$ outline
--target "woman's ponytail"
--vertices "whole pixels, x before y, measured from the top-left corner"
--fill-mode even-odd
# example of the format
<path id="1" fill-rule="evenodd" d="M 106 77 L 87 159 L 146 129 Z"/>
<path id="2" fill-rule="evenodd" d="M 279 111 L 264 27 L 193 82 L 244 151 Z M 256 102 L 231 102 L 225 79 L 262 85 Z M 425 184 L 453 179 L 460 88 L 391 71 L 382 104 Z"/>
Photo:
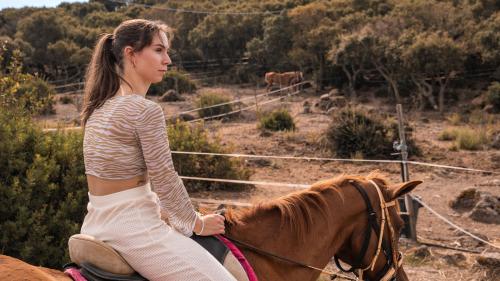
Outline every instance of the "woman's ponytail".
<path id="1" fill-rule="evenodd" d="M 120 78 L 116 68 L 117 64 L 117 60 L 114 51 L 114 38 L 113 34 L 103 34 L 96 45 L 92 58 L 87 70 L 85 82 L 83 107 L 82 112 L 82 123 L 84 127 L 87 121 L 94 110 L 103 105 L 105 101 L 115 95 L 120 86 Z"/>

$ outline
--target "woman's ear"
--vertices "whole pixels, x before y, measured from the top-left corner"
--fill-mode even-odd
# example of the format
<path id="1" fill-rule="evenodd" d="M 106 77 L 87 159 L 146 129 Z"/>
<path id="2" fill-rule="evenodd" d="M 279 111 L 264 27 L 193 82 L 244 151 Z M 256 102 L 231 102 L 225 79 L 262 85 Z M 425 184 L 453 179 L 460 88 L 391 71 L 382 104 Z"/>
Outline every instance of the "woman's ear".
<path id="1" fill-rule="evenodd" d="M 130 46 L 126 46 L 123 50 L 124 54 L 124 58 L 127 60 L 135 67 L 135 53 L 132 47 Z"/>

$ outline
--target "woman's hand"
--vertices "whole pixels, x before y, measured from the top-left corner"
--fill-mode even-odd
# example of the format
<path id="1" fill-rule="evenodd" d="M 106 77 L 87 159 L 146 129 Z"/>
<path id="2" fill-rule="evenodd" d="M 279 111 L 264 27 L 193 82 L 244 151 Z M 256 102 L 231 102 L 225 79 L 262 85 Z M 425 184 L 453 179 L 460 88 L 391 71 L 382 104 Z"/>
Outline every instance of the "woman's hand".
<path id="1" fill-rule="evenodd" d="M 224 226 L 225 217 L 218 214 L 209 214 L 199 217 L 195 225 L 195 229 L 194 231 L 196 235 L 204 236 L 208 236 L 218 234 L 225 234 L 225 224 Z"/>

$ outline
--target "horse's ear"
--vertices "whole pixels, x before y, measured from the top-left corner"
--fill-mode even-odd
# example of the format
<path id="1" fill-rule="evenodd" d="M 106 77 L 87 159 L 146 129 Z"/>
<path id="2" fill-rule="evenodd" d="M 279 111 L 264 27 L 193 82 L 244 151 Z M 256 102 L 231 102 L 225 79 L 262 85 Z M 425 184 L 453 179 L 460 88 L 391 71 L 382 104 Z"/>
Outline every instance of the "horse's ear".
<path id="1" fill-rule="evenodd" d="M 416 181 L 410 181 L 389 186 L 388 193 L 389 191 L 389 201 L 395 200 L 397 198 L 412 191 L 417 186 L 423 182 L 418 180 Z"/>

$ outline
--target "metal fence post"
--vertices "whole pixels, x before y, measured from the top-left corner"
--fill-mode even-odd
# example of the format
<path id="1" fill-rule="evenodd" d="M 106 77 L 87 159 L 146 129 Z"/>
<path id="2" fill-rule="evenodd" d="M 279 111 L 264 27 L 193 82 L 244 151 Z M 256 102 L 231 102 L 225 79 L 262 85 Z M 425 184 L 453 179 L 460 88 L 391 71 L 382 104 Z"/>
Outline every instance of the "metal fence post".
<path id="1" fill-rule="evenodd" d="M 408 156 L 408 148 L 406 142 L 405 131 L 404 126 L 402 105 L 398 103 L 396 107 L 398 118 L 399 142 L 395 148 L 400 151 L 401 157 L 401 173 L 403 182 L 409 181 L 409 173 L 407 160 Z M 417 217 L 416 212 L 414 205 L 413 199 L 407 194 L 404 198 L 404 205 L 400 200 L 400 207 L 403 207 L 404 213 L 401 213 L 406 216 L 405 223 L 405 227 L 404 231 L 408 237 L 414 241 L 417 241 L 416 226 Z"/>

